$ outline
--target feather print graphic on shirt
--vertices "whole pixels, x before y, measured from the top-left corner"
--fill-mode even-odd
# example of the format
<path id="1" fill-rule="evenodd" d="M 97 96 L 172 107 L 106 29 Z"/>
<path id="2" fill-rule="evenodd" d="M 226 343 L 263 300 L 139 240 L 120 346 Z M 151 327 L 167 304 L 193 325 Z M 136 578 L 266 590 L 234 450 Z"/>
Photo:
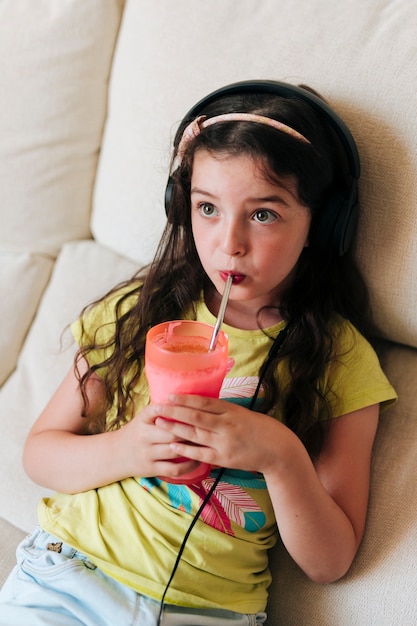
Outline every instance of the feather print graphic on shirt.
<path id="1" fill-rule="evenodd" d="M 253 396 L 259 379 L 256 375 L 249 377 L 244 377 L 226 378 L 223 382 L 220 394 L 220 398 L 230 401 L 235 401 L 242 398 L 249 399 Z"/>
<path id="2" fill-rule="evenodd" d="M 172 507 L 187 513 L 191 513 L 192 507 L 192 501 L 190 492 L 185 486 L 171 483 L 167 483 L 155 477 L 156 478 L 140 478 L 139 483 L 145 490 L 151 493 L 152 489 L 160 487 L 161 485 L 165 485 L 169 501 Z"/>
<path id="3" fill-rule="evenodd" d="M 266 484 L 264 479 L 253 473 L 238 471 L 232 471 L 224 474 L 209 501 L 201 513 L 201 518 L 204 522 L 222 532 L 234 536 L 231 523 L 236 523 L 248 532 L 255 532 L 264 526 L 266 519 L 265 515 L 256 502 L 243 487 L 248 487 L 252 489 L 266 489 Z M 211 475 L 200 484 L 190 485 L 190 489 L 199 495 L 201 503 L 215 480 Z"/>
<path id="4" fill-rule="evenodd" d="M 239 377 L 225 378 L 220 393 L 220 398 L 235 404 L 238 404 L 244 407 L 249 408 L 257 386 L 259 378 L 255 375 L 250 377 Z M 261 396 L 263 395 L 263 390 L 261 386 L 254 408 L 258 406 L 261 400 Z"/>
<path id="5" fill-rule="evenodd" d="M 230 470 L 225 472 L 210 500 L 204 508 L 201 514 L 201 520 L 212 527 L 226 534 L 233 536 L 232 521 L 249 532 L 254 532 L 262 528 L 267 518 L 255 501 L 244 488 L 266 490 L 266 483 L 262 476 L 249 472 Z M 200 497 L 199 507 L 200 506 L 215 480 L 215 469 L 210 476 L 201 483 L 188 486 L 176 484 L 167 483 L 157 478 L 139 478 L 139 484 L 150 493 L 155 488 L 163 488 L 166 492 L 170 505 L 179 510 L 191 513 L 192 506 L 190 490 Z"/>

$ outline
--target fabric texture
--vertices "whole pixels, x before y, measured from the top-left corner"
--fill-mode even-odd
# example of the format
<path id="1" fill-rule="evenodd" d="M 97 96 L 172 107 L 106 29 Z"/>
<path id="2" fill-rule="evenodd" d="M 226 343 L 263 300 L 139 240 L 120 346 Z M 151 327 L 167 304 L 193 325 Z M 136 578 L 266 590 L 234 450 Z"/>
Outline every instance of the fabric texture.
<path id="1" fill-rule="evenodd" d="M 16 561 L 16 547 L 23 539 L 26 533 L 18 529 L 4 520 L 0 519 L 0 536 L 2 543 L 6 548 L 0 551 L 0 588 L 2 587 L 6 577 L 15 565 Z"/>
<path id="2" fill-rule="evenodd" d="M 0 363 L 0 385 L 4 382 L 14 369 L 16 365 L 22 344 L 35 315 L 44 290 L 50 277 L 53 266 L 53 260 L 43 255 L 37 255 L 31 253 L 0 249 L 0 294 L 4 294 L 1 300 L 0 313 L 0 326 L 2 330 L 0 334 L 0 353 L 2 357 Z"/>

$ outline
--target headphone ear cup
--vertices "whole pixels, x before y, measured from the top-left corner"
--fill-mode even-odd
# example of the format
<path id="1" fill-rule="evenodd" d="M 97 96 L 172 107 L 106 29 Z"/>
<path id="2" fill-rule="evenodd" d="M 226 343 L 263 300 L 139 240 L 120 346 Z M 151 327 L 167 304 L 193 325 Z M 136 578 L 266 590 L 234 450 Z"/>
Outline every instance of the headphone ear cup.
<path id="1" fill-rule="evenodd" d="M 168 179 L 168 180 L 165 191 L 165 212 L 167 217 L 168 217 L 171 205 L 172 198 L 173 194 L 174 186 L 175 185 L 174 178 L 171 174 Z"/>
<path id="2" fill-rule="evenodd" d="M 333 236 L 330 246 L 337 252 L 339 256 L 343 256 L 352 246 L 357 227 L 359 215 L 358 201 L 352 202 L 345 197 L 337 220 L 335 224 Z"/>
<path id="3" fill-rule="evenodd" d="M 357 227 L 359 213 L 357 195 L 357 185 L 355 180 L 352 186 L 351 192 L 348 198 L 341 192 L 334 192 L 328 200 L 325 207 L 313 228 L 310 235 L 309 247 L 321 253 L 332 251 L 342 257 L 348 250 L 352 244 Z"/>

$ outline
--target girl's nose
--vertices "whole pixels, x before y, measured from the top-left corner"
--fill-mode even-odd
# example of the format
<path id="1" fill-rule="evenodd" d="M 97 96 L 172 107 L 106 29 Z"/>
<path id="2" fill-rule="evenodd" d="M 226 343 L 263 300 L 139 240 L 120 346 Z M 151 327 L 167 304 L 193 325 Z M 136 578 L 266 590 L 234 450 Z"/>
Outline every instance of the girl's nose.
<path id="1" fill-rule="evenodd" d="M 245 253 L 247 245 L 244 229 L 238 222 L 232 221 L 224 227 L 222 238 L 222 248 L 225 253 L 230 256 L 238 256 Z"/>

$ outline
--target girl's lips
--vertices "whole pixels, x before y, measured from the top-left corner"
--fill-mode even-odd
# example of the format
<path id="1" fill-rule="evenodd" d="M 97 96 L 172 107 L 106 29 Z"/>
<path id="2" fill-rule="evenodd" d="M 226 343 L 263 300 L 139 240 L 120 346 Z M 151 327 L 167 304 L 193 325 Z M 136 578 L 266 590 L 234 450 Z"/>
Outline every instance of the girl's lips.
<path id="1" fill-rule="evenodd" d="M 220 276 L 222 280 L 226 282 L 227 279 L 230 274 L 233 278 L 233 280 L 232 284 L 235 285 L 239 284 L 244 280 L 245 276 L 246 275 L 232 272 L 220 272 Z"/>

